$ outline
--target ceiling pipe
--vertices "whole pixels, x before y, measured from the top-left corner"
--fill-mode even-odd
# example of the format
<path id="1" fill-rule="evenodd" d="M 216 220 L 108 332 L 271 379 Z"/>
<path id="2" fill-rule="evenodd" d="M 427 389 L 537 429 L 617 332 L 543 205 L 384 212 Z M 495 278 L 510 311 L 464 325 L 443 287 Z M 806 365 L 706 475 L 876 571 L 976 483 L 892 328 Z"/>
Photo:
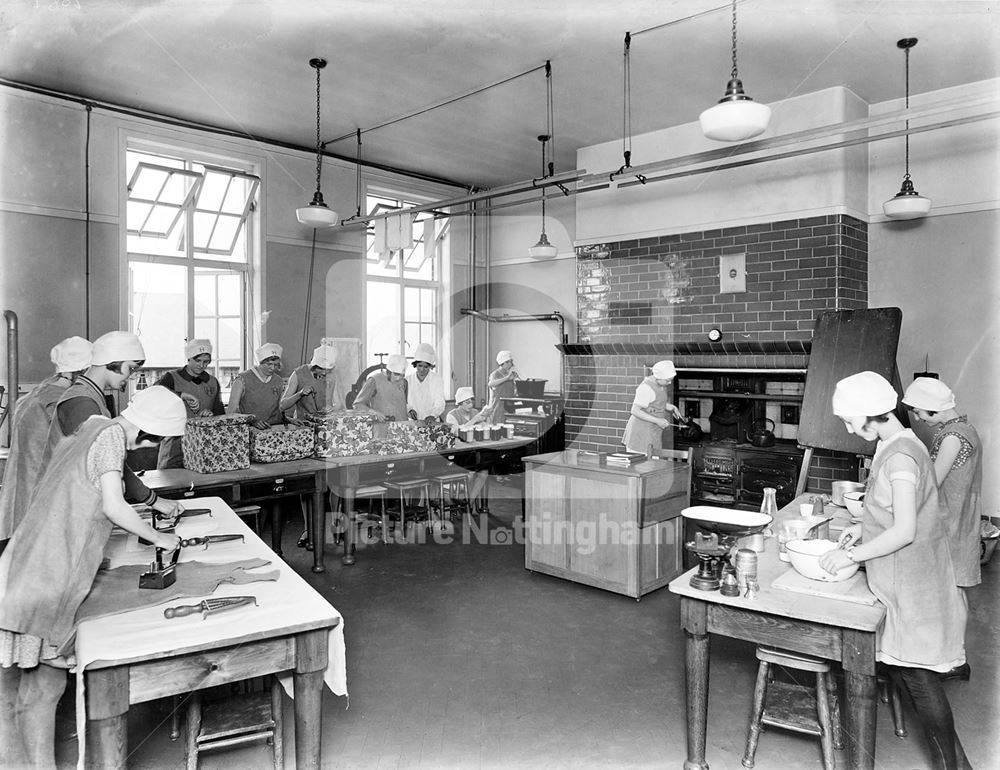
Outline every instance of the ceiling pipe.
<path id="1" fill-rule="evenodd" d="M 565 320 L 562 314 L 557 311 L 547 314 L 492 315 L 479 310 L 468 308 L 460 308 L 460 314 L 471 316 L 490 323 L 528 321 L 554 321 L 558 322 L 560 343 L 556 346 L 560 354 L 560 390 L 565 389 L 565 355 L 561 347 L 568 342 L 565 332 Z"/>

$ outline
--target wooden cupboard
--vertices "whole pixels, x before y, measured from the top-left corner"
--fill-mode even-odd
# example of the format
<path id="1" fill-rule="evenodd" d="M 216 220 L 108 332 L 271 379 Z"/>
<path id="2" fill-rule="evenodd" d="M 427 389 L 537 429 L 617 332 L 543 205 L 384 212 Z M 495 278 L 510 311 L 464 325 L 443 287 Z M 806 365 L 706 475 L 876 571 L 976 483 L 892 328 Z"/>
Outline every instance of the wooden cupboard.
<path id="1" fill-rule="evenodd" d="M 681 511 L 688 506 L 690 490 L 690 463 L 664 459 L 645 460 L 630 467 L 615 467 L 582 462 L 575 449 L 525 457 L 525 568 L 638 598 L 665 585 L 683 569 Z"/>

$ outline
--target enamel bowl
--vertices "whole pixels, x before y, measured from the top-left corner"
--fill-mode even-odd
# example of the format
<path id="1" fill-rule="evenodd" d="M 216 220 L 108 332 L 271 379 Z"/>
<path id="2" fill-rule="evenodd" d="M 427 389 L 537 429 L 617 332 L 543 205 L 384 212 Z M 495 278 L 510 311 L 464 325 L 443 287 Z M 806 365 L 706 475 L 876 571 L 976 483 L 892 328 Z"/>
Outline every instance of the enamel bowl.
<path id="1" fill-rule="evenodd" d="M 819 556 L 837 547 L 837 543 L 829 540 L 804 540 L 798 539 L 787 542 L 785 546 L 792 566 L 798 573 L 809 579 L 824 582 L 838 582 L 846 580 L 853 576 L 859 570 L 859 565 L 855 563 L 841 569 L 834 575 L 827 572 L 819 565 Z"/>
<path id="2" fill-rule="evenodd" d="M 863 501 L 865 494 L 862 490 L 843 493 L 844 503 L 852 519 L 856 521 L 860 521 L 863 513 Z"/>

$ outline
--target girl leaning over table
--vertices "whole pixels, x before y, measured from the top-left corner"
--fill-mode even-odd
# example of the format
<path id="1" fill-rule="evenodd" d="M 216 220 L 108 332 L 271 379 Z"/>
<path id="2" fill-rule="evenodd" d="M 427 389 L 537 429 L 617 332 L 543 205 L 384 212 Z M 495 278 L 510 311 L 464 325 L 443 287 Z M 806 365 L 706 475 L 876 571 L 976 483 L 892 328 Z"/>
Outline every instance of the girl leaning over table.
<path id="1" fill-rule="evenodd" d="M 9 452 L 0 487 L 0 553 L 22 519 L 41 472 L 50 424 L 58 401 L 75 378 L 87 370 L 91 361 L 91 343 L 80 337 L 69 337 L 51 349 L 50 358 L 55 367 L 55 373 L 41 382 L 29 393 L 18 400 L 13 417 Z"/>
<path id="2" fill-rule="evenodd" d="M 239 374 L 234 378 L 226 411 L 228 415 L 237 413 L 254 416 L 253 427 L 260 429 L 284 423 L 284 415 L 280 407 L 280 401 L 284 386 L 280 375 L 283 351 L 282 347 L 275 343 L 265 343 L 255 350 L 257 365 Z"/>
<path id="3" fill-rule="evenodd" d="M 459 434 L 464 429 L 485 421 L 488 407 L 481 410 L 476 410 L 474 392 L 472 387 L 459 387 L 455 393 L 456 407 L 448 412 L 445 421 L 451 428 L 453 433 Z M 469 471 L 469 489 L 470 503 L 477 513 L 488 513 L 488 502 L 486 492 L 488 481 L 488 472 L 485 470 Z"/>
<path id="4" fill-rule="evenodd" d="M 386 360 L 385 369 L 374 372 L 368 377 L 355 398 L 352 408 L 357 411 L 371 414 L 377 422 L 393 421 L 408 421 L 406 367 L 406 357 L 400 354 L 390 354 Z"/>
<path id="5" fill-rule="evenodd" d="M 497 368 L 490 373 L 488 379 L 488 386 L 490 393 L 490 399 L 485 408 L 485 421 L 494 424 L 502 423 L 506 415 L 504 399 L 513 399 L 516 395 L 515 381 L 520 379 L 520 375 L 514 368 L 514 358 L 512 352 L 508 350 L 500 350 L 496 356 Z"/>
<path id="6" fill-rule="evenodd" d="M 925 377 L 915 379 L 907 389 L 902 400 L 916 418 L 936 428 L 930 447 L 930 454 L 939 488 L 939 497 L 946 516 L 946 524 L 957 585 L 964 588 L 978 585 L 981 581 L 980 550 L 980 522 L 982 515 L 981 488 L 982 484 L 982 443 L 977 431 L 968 421 L 967 417 L 958 413 L 953 392 L 941 380 Z"/>
<path id="7" fill-rule="evenodd" d="M 180 546 L 178 536 L 153 529 L 122 497 L 122 476 L 127 450 L 155 446 L 163 437 L 183 435 L 186 418 L 185 407 L 179 397 L 160 385 L 139 391 L 117 419 L 93 415 L 58 448 L 36 490 L 24 521 L 0 558 L 0 767 L 54 768 L 54 731 L 56 706 L 66 686 L 66 670 L 75 665 L 72 647 L 75 614 L 94 583 L 113 524 L 152 542 L 156 547 L 171 551 Z"/>
<path id="8" fill-rule="evenodd" d="M 933 465 L 924 444 L 893 415 L 899 397 L 890 383 L 879 374 L 867 370 L 838 381 L 832 399 L 833 412 L 844 421 L 847 431 L 869 441 L 878 441 L 868 481 L 861 524 L 848 527 L 840 538 L 843 547 L 820 556 L 820 565 L 832 574 L 853 562 L 864 562 L 870 591 L 887 607 L 878 658 L 909 692 L 928 741 L 935 770 L 951 770 L 971 767 L 955 729 L 953 714 L 939 675 L 965 663 L 964 637 L 967 618 L 965 597 L 956 584 L 939 504 Z"/>
<path id="9" fill-rule="evenodd" d="M 164 386 L 181 397 L 186 406 L 189 417 L 210 417 L 224 414 L 225 410 L 221 400 L 221 389 L 218 380 L 206 370 L 212 361 L 213 348 L 210 339 L 195 339 L 186 342 L 184 352 L 186 364 L 179 369 L 164 373 L 156 384 Z M 157 469 L 184 468 L 183 459 L 182 442 L 179 438 L 167 437 L 160 443 L 157 461 Z"/>

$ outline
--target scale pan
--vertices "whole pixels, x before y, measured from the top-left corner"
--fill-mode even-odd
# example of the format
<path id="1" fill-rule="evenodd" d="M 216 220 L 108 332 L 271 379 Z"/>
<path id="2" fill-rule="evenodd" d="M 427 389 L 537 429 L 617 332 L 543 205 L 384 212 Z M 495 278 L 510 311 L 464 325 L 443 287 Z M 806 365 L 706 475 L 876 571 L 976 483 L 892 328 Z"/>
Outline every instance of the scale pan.
<path id="1" fill-rule="evenodd" d="M 756 533 L 767 527 L 772 521 L 772 517 L 764 513 L 729 509 L 711 506 L 694 506 L 682 510 L 682 516 L 693 523 L 700 531 L 726 536 L 743 536 Z"/>

